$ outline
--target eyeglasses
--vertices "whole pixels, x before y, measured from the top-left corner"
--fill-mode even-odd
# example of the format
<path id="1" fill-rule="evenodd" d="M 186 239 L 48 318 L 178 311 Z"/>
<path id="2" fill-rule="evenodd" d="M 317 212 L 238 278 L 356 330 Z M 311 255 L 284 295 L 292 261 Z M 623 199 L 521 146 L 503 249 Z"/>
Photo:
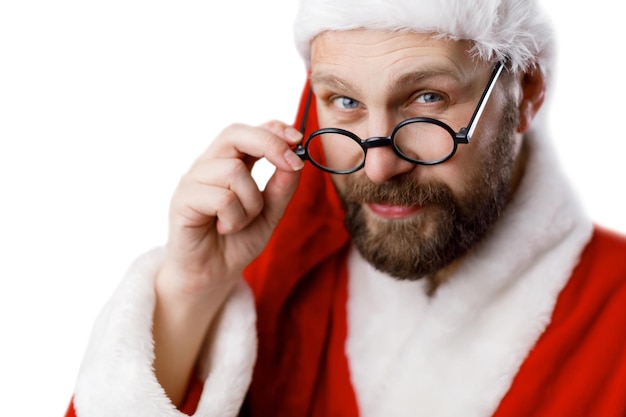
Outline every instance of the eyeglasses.
<path id="1" fill-rule="evenodd" d="M 504 63 L 500 60 L 494 67 L 487 85 L 467 126 L 462 128 L 457 132 L 444 122 L 433 118 L 421 117 L 410 118 L 400 122 L 392 131 L 391 135 L 387 137 L 373 137 L 363 140 L 350 131 L 338 128 L 325 128 L 317 130 L 310 134 L 306 142 L 297 146 L 294 151 L 301 159 L 309 161 L 318 168 L 324 171 L 335 174 L 350 174 L 364 167 L 368 148 L 391 146 L 397 156 L 407 161 L 421 165 L 434 165 L 442 163 L 450 159 L 455 153 L 459 144 L 469 144 L 479 120 L 496 83 L 504 67 Z M 334 147 L 341 153 L 340 157 L 328 161 L 313 156 L 309 151 L 310 146 L 321 140 L 325 147 Z M 309 89 L 300 130 L 304 134 L 313 92 Z"/>

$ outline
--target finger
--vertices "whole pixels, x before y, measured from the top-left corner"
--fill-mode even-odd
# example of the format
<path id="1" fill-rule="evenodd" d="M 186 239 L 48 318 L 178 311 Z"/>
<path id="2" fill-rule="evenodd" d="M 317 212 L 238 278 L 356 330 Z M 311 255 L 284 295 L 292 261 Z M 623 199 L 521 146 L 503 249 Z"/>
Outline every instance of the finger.
<path id="1" fill-rule="evenodd" d="M 193 168 L 181 181 L 174 199 L 174 209 L 185 219 L 189 225 L 196 226 L 204 225 L 213 220 L 208 218 L 217 216 L 219 232 L 230 232 L 238 230 L 244 227 L 261 212 L 263 205 L 263 199 L 256 183 L 242 161 L 237 159 L 215 160 L 208 164 L 201 164 Z"/>
<path id="2" fill-rule="evenodd" d="M 238 124 L 227 127 L 205 154 L 206 158 L 250 158 L 255 161 L 261 158 L 265 158 L 280 170 L 291 171 L 300 170 L 303 166 L 303 162 L 291 149 L 291 145 L 297 142 L 301 135 L 294 128 L 285 128 L 281 130 L 278 126 L 278 122 L 271 122 L 272 130 L 264 127 L 255 127 Z"/>
<path id="3" fill-rule="evenodd" d="M 211 185 L 194 183 L 188 185 L 185 190 L 186 196 L 172 203 L 172 225 L 178 229 L 196 229 L 201 236 L 207 232 L 203 228 L 210 227 L 214 222 L 218 233 L 226 234 L 248 222 L 246 213 L 236 193 L 228 189 Z"/>
<path id="4" fill-rule="evenodd" d="M 262 210 L 264 203 L 262 195 L 256 182 L 244 162 L 238 159 L 219 159 L 213 161 L 209 164 L 201 164 L 190 174 L 194 181 L 205 185 L 219 187 L 233 192 L 243 211 L 244 218 L 236 217 L 233 221 L 229 221 L 230 216 L 228 211 L 218 212 L 218 217 L 226 228 L 220 230 L 232 232 L 239 230 L 244 227 L 256 217 Z"/>
<path id="5" fill-rule="evenodd" d="M 284 138 L 288 142 L 290 146 L 294 146 L 301 142 L 303 137 L 301 132 L 296 129 L 292 126 L 280 121 L 274 120 L 262 124 L 261 127 L 268 130 L 277 136 Z"/>
<path id="6" fill-rule="evenodd" d="M 300 172 L 292 172 L 276 170 L 276 171 L 269 180 L 263 192 L 263 197 L 265 202 L 263 210 L 263 216 L 266 221 L 266 225 L 271 229 L 275 228 L 279 221 L 282 217 L 287 206 L 294 194 L 299 182 Z"/>

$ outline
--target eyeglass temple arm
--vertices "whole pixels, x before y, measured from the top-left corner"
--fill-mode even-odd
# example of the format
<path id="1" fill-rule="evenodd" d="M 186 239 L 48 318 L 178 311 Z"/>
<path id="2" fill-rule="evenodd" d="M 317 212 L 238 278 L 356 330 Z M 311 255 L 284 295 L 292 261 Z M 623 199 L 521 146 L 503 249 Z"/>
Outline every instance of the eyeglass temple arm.
<path id="1" fill-rule="evenodd" d="M 457 140 L 468 144 L 473 135 L 479 120 L 482 114 L 490 96 L 495 86 L 497 80 L 504 68 L 504 61 L 499 61 L 494 68 L 488 82 L 487 87 L 483 93 L 475 110 L 469 122 L 467 127 L 461 129 L 456 136 Z"/>
<path id="2" fill-rule="evenodd" d="M 302 117 L 301 119 L 299 131 L 304 135 L 306 128 L 306 124 L 308 120 L 308 115 L 312 99 L 312 89 L 309 87 L 305 104 Z"/>
<path id="3" fill-rule="evenodd" d="M 304 134 L 306 130 L 306 126 L 308 119 L 308 115 L 312 99 L 313 92 L 311 88 L 309 87 L 302 116 L 300 123 L 299 131 L 303 136 L 303 142 L 304 140 Z M 308 159 L 307 154 L 302 142 L 300 142 L 293 151 L 303 160 Z"/>

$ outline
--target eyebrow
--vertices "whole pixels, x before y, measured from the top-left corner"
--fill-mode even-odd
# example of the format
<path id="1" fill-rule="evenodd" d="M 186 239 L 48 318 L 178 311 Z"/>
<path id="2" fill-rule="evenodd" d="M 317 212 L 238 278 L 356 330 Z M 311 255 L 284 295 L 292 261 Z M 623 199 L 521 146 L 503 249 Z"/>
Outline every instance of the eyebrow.
<path id="1" fill-rule="evenodd" d="M 463 75 L 449 69 L 437 68 L 432 68 L 427 70 L 413 71 L 402 74 L 401 76 L 390 85 L 387 86 L 386 91 L 389 92 L 393 89 L 402 88 L 407 88 L 424 81 L 424 80 L 435 79 L 448 79 L 456 83 L 463 83 Z"/>
<path id="2" fill-rule="evenodd" d="M 443 78 L 447 78 L 459 83 L 463 82 L 465 75 L 444 67 L 433 67 L 423 70 L 411 71 L 403 74 L 392 83 L 386 86 L 385 91 L 390 92 L 395 89 L 408 87 L 428 79 Z M 348 93 L 354 93 L 359 90 L 349 81 L 331 74 L 316 74 L 312 73 L 310 77 L 311 85 L 318 84 L 324 85 L 330 88 Z"/>
<path id="3" fill-rule="evenodd" d="M 311 85 L 319 84 L 324 85 L 332 89 L 341 91 L 345 91 L 349 93 L 353 93 L 357 91 L 357 88 L 353 84 L 348 81 L 330 74 L 311 74 L 310 79 Z"/>

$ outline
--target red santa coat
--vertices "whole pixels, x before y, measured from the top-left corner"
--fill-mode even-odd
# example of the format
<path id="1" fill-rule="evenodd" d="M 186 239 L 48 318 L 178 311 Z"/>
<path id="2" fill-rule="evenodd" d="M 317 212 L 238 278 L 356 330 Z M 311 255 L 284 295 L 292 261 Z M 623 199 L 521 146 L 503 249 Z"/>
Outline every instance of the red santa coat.
<path id="1" fill-rule="evenodd" d="M 328 177 L 308 165 L 296 194 L 264 253 L 246 270 L 245 277 L 253 292 L 257 317 L 258 349 L 254 373 L 241 414 L 253 416 L 348 416 L 367 415 L 367 410 L 360 410 L 346 345 L 348 334 L 349 273 L 347 260 L 350 250 L 349 237 L 343 226 L 343 211 Z M 549 307 L 549 323 L 542 323 L 538 338 L 522 354 L 523 358 L 508 382 L 502 383 L 505 394 L 495 399 L 495 412 L 483 415 L 508 416 L 626 416 L 626 250 L 626 239 L 596 227 L 591 238 L 578 239 L 574 272 L 566 270 L 567 282 L 554 293 L 555 305 Z M 193 383 L 183 410 L 190 414 L 196 409 L 204 384 L 198 380 Z M 306 131 L 314 130 L 315 111 L 314 107 Z M 446 391 L 447 387 L 433 385 L 432 392 Z M 74 416 L 72 405 L 67 415 Z"/>
<path id="2" fill-rule="evenodd" d="M 328 178 L 316 171 L 312 170 L 304 175 L 298 194 L 265 253 L 245 273 L 257 299 L 259 338 L 259 355 L 248 400 L 250 415 L 279 415 L 354 416 L 358 413 L 345 352 L 347 289 L 346 253 L 349 240 L 343 226 L 343 212 Z M 497 409 L 495 416 L 575 416 L 626 416 L 626 239 L 597 228 L 565 288 L 559 295 L 550 323 L 523 363 L 510 388 Z M 307 132 L 317 127 L 310 121 Z M 446 387 L 431 387 L 438 391 Z M 316 120 L 314 113 L 309 121 Z"/>

